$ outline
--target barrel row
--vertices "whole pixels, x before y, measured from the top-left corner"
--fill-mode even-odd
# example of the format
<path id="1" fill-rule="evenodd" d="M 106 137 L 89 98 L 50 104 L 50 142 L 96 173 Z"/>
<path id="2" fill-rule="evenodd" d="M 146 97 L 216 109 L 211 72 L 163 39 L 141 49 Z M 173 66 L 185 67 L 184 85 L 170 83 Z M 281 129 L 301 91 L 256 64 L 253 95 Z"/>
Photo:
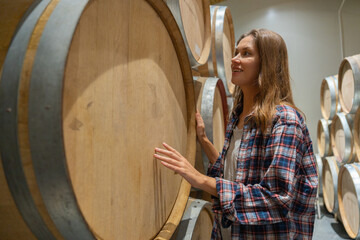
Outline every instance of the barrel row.
<path id="1" fill-rule="evenodd" d="M 323 196 L 325 208 L 331 213 L 335 215 L 344 226 L 345 230 L 351 238 L 356 239 L 360 238 L 360 216 L 360 198 L 358 187 L 360 183 L 359 179 L 359 165 L 358 160 L 360 156 L 359 132 L 360 114 L 359 104 L 360 62 L 360 54 L 344 58 L 340 66 L 338 75 L 330 76 L 322 80 L 321 89 L 321 111 L 323 118 L 319 120 L 317 132 L 318 152 L 320 153 L 315 155 L 318 169 L 319 181 L 318 195 Z"/>
<path id="2" fill-rule="evenodd" d="M 197 49 L 196 44 L 188 48 L 189 59 L 192 64 L 192 72 L 194 76 L 194 83 L 196 107 L 202 116 L 206 127 L 206 135 L 213 144 L 218 152 L 222 151 L 225 138 L 225 131 L 229 113 L 232 107 L 232 95 L 234 92 L 234 84 L 231 83 L 232 72 L 231 67 L 231 59 L 234 55 L 234 51 L 235 45 L 233 23 L 230 9 L 225 6 L 210 6 L 211 46 L 208 57 L 193 61 L 194 57 L 193 51 L 189 51 L 189 49 Z M 192 188 L 188 202 L 187 209 L 178 228 L 172 239 L 209 239 L 211 233 L 213 216 L 210 210 L 211 195 L 201 190 Z M 205 175 L 210 162 L 201 146 L 197 140 L 195 168 Z M 171 7 L 171 9 L 179 9 L 176 7 Z M 178 15 L 176 10 L 174 15 Z"/>
<path id="3" fill-rule="evenodd" d="M 334 155 L 342 159 L 343 164 L 349 163 L 360 157 L 360 143 L 359 130 L 360 110 L 358 106 L 359 90 L 357 86 L 360 76 L 360 55 L 355 55 L 344 59 L 340 65 L 339 74 L 325 78 L 322 82 L 321 87 L 321 111 L 324 118 L 319 120 L 317 134 L 318 150 L 321 157 Z"/>

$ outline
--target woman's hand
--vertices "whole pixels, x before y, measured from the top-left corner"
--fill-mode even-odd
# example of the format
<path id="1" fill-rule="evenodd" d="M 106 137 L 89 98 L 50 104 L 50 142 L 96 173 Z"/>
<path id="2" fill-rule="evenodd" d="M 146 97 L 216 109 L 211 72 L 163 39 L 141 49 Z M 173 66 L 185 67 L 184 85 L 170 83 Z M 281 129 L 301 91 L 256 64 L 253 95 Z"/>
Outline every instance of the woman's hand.
<path id="1" fill-rule="evenodd" d="M 205 125 L 202 117 L 199 111 L 197 109 L 196 114 L 196 121 L 197 125 L 196 126 L 196 130 L 197 136 L 199 140 L 201 143 L 205 141 L 207 138 L 205 130 Z"/>
<path id="2" fill-rule="evenodd" d="M 179 174 L 187 180 L 191 185 L 195 187 L 199 187 L 199 184 L 203 175 L 196 170 L 188 161 L 186 158 L 185 158 L 178 152 L 176 150 L 165 143 L 163 143 L 164 149 L 159 148 L 155 148 L 155 152 L 154 157 L 160 160 L 163 165 Z"/>
<path id="3" fill-rule="evenodd" d="M 197 137 L 206 155 L 211 163 L 213 165 L 219 156 L 219 153 L 215 148 L 206 135 L 205 129 L 205 125 L 202 117 L 199 111 L 197 109 L 196 114 L 196 119 L 197 125 L 196 127 Z"/>
<path id="4" fill-rule="evenodd" d="M 187 180 L 193 187 L 201 189 L 208 192 L 213 195 L 217 197 L 216 186 L 216 182 L 214 178 L 207 177 L 199 172 L 190 164 L 186 158 L 185 158 L 178 152 L 173 148 L 165 143 L 163 143 L 164 149 L 159 148 L 155 148 L 155 152 L 154 157 L 159 160 L 160 160 L 163 165 L 179 174 Z"/>

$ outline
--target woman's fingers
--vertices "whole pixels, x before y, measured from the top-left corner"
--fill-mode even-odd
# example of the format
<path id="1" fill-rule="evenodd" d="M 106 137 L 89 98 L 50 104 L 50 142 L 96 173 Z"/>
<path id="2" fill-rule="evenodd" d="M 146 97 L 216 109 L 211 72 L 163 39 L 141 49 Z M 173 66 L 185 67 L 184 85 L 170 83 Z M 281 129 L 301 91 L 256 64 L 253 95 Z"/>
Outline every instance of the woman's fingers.
<path id="1" fill-rule="evenodd" d="M 173 148 L 164 142 L 163 145 L 166 149 L 172 152 L 178 156 L 178 157 L 182 157 L 182 155 Z"/>
<path id="2" fill-rule="evenodd" d="M 154 157 L 169 164 L 175 166 L 179 166 L 179 161 L 175 160 L 172 158 L 171 158 L 157 154 L 155 152 Z"/>
<path id="3" fill-rule="evenodd" d="M 196 121 L 198 126 L 204 126 L 204 122 L 202 117 L 199 111 L 197 110 L 195 117 L 196 115 Z"/>
<path id="4" fill-rule="evenodd" d="M 169 169 L 175 171 L 173 172 L 178 173 L 180 169 L 179 168 L 164 161 L 161 161 L 161 165 L 162 164 Z"/>
<path id="5" fill-rule="evenodd" d="M 163 154 L 169 157 L 174 159 L 179 160 L 179 158 L 182 156 L 180 155 L 181 156 L 178 155 L 174 152 L 169 149 L 168 150 L 159 148 L 155 148 L 155 152 Z"/>

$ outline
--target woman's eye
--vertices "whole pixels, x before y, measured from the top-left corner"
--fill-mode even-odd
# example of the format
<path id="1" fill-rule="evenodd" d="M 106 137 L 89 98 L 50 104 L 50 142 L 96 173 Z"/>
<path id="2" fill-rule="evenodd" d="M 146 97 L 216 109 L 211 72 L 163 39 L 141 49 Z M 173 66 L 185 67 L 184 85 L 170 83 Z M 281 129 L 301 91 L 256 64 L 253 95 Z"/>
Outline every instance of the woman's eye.
<path id="1" fill-rule="evenodd" d="M 250 55 L 251 54 L 247 51 L 245 51 L 243 55 L 246 56 Z"/>

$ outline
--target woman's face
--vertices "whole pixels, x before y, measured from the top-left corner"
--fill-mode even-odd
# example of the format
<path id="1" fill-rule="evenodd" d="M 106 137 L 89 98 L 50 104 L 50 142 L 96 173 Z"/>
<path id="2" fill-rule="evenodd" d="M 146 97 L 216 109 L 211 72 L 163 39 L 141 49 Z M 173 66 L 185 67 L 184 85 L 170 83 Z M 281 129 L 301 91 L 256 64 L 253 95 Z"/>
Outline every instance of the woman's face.
<path id="1" fill-rule="evenodd" d="M 253 86 L 258 85 L 258 79 L 260 71 L 260 59 L 258 50 L 253 37 L 251 36 L 247 36 L 240 41 L 236 48 L 235 56 L 232 60 L 231 68 L 232 66 L 232 83 L 240 87 L 245 86 Z"/>

